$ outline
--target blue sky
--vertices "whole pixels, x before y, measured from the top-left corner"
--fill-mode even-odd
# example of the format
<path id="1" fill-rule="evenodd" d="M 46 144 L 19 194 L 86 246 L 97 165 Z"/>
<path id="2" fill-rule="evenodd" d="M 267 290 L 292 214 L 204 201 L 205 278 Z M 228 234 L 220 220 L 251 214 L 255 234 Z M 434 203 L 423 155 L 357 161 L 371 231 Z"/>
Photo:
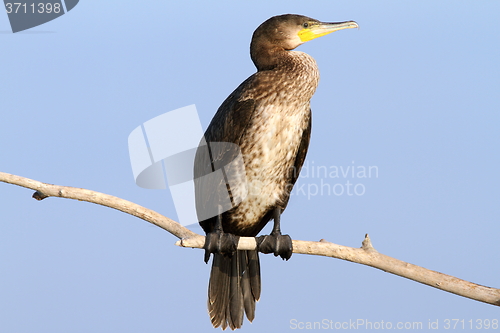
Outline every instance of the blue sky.
<path id="1" fill-rule="evenodd" d="M 157 115 L 195 103 L 205 128 L 219 105 L 234 88 L 255 71 L 249 56 L 249 43 L 253 30 L 268 17 L 285 13 L 299 13 L 324 21 L 356 20 L 361 29 L 340 31 L 308 43 L 298 49 L 315 57 L 321 72 L 321 83 L 312 101 L 313 131 L 307 164 L 312 168 L 377 167 L 378 175 L 364 178 L 350 175 L 303 177 L 298 181 L 304 192 L 297 191 L 282 218 L 282 230 L 298 240 L 325 240 L 357 248 L 368 232 L 376 249 L 389 256 L 484 285 L 500 288 L 499 202 L 500 44 L 499 2 L 489 1 L 324 1 L 226 2 L 135 2 L 82 0 L 69 14 L 23 33 L 11 34 L 7 15 L 0 15 L 0 109 L 0 170 L 49 183 L 87 188 L 121 197 L 177 219 L 169 190 L 147 190 L 135 186 L 128 154 L 127 137 L 134 128 Z M 119 212 L 88 203 L 52 198 L 39 202 L 31 199 L 32 191 L 0 183 L 0 332 L 134 332 L 213 331 L 205 308 L 210 265 L 203 264 L 203 251 L 174 247 L 176 238 L 151 224 Z M 295 255 L 287 263 L 271 256 L 261 256 L 263 291 L 253 323 L 244 322 L 243 331 L 292 331 L 294 322 L 322 321 L 421 322 L 426 332 L 429 322 L 437 321 L 443 329 L 447 319 L 472 320 L 499 319 L 498 308 L 447 293 L 372 268 L 329 258 Z M 362 195 L 311 194 L 324 183 L 338 190 L 348 182 L 365 190 Z M 374 331 L 362 326 L 358 330 Z"/>

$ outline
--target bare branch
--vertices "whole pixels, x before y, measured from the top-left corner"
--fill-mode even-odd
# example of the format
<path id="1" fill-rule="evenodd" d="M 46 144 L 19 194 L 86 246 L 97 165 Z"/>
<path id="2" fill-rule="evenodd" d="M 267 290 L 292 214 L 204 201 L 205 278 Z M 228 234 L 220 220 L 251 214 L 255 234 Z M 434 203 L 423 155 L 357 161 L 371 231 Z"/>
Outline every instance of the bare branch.
<path id="1" fill-rule="evenodd" d="M 364 238 L 361 248 L 354 248 L 340 245 L 328 242 L 323 239 L 317 242 L 293 240 L 293 253 L 326 256 L 349 261 L 369 266 L 439 289 L 479 301 L 495 305 L 500 306 L 500 289 L 483 286 L 448 275 L 418 266 L 387 256 L 376 251 L 372 245 L 368 234 Z M 181 240 L 176 242 L 176 245 L 185 247 L 202 248 L 204 241 L 204 236 L 197 235 L 196 237 Z M 255 239 L 251 237 L 240 237 L 240 241 L 238 245 L 238 250 L 254 250 L 256 247 Z"/>
<path id="2" fill-rule="evenodd" d="M 81 201 L 85 201 L 109 207 L 140 218 L 157 226 L 169 232 L 180 239 L 199 235 L 184 227 L 178 223 L 156 212 L 129 201 L 117 197 L 94 191 L 85 189 L 66 186 L 61 186 L 43 183 L 38 181 L 6 173 L 0 172 L 0 181 L 7 183 L 17 185 L 37 191 L 32 196 L 37 200 L 42 200 L 48 197 L 58 197 L 77 200 Z"/>
<path id="3" fill-rule="evenodd" d="M 361 248 L 355 248 L 339 245 L 322 240 L 317 242 L 293 240 L 293 253 L 326 256 L 341 259 L 369 266 L 439 289 L 489 304 L 500 306 L 500 289 L 483 286 L 395 259 L 380 253 L 375 250 L 368 235 L 366 235 Z M 85 201 L 113 208 L 140 218 L 164 229 L 180 239 L 175 245 L 184 247 L 203 248 L 205 237 L 193 232 L 174 221 L 158 213 L 126 200 L 109 195 L 85 189 L 47 184 L 41 182 L 18 176 L 0 172 L 0 181 L 28 188 L 36 191 L 33 197 L 38 200 L 42 200 L 48 197 L 58 197 Z M 255 238 L 249 237 L 241 237 L 237 249 L 244 250 L 254 250 L 256 246 Z"/>

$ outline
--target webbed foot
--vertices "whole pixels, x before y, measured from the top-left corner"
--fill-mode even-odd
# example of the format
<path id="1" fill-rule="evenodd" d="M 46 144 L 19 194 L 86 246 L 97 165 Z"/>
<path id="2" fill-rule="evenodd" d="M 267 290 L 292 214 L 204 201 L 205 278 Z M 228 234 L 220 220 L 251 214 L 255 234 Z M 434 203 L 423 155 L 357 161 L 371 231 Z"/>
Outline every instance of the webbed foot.
<path id="1" fill-rule="evenodd" d="M 275 208 L 274 215 L 274 226 L 272 231 L 270 235 L 266 235 L 258 237 L 256 237 L 257 247 L 258 251 L 264 253 L 272 253 L 276 256 L 280 256 L 282 259 L 287 260 L 292 256 L 293 247 L 291 237 L 288 235 L 282 235 L 280 228 L 280 222 L 281 208 Z"/>
<path id="2" fill-rule="evenodd" d="M 225 233 L 222 231 L 215 231 L 210 233 L 206 234 L 206 238 L 204 246 L 205 252 L 204 260 L 206 264 L 210 257 L 210 253 L 215 253 L 222 254 L 226 256 L 231 257 L 236 252 L 238 243 L 239 237 L 229 233 Z"/>

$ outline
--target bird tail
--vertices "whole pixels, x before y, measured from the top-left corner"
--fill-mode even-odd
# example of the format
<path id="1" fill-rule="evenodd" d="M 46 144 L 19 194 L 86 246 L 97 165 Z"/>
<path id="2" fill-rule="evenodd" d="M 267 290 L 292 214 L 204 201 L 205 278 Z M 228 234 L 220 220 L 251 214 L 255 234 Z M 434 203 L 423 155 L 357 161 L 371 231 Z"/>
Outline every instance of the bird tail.
<path id="1" fill-rule="evenodd" d="M 208 309 L 211 320 L 214 327 L 221 327 L 224 331 L 228 326 L 233 330 L 242 326 L 244 312 L 251 323 L 255 316 L 255 303 L 259 300 L 261 291 L 260 266 L 258 252 L 254 250 L 250 251 L 237 250 L 232 257 L 228 257 L 221 254 L 214 254 L 208 289 Z"/>

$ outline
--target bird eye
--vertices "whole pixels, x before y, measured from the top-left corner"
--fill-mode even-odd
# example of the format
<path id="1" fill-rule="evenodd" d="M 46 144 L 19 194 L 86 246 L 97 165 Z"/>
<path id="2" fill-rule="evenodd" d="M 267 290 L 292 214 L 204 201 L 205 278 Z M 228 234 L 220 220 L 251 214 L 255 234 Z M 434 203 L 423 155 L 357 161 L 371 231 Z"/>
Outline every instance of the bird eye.
<path id="1" fill-rule="evenodd" d="M 309 25 L 306 21 L 304 24 L 303 22 L 303 27 L 306 28 L 308 28 Z"/>

